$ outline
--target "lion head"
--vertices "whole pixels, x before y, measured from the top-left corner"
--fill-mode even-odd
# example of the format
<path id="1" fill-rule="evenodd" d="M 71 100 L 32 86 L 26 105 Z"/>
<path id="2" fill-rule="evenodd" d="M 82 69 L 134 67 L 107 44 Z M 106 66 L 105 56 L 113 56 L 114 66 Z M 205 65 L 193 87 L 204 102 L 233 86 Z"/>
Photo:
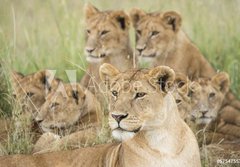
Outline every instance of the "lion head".
<path id="1" fill-rule="evenodd" d="M 84 89 L 78 84 L 61 84 L 56 92 L 52 92 L 47 96 L 46 101 L 41 108 L 36 118 L 40 123 L 42 129 L 46 132 L 62 129 L 62 130 L 70 128 L 74 125 L 82 123 L 88 124 L 92 120 L 97 121 L 98 113 L 100 109 L 99 103 L 95 97 L 88 90 Z M 83 121 L 83 116 L 85 118 Z"/>
<path id="2" fill-rule="evenodd" d="M 45 98 L 49 92 L 53 91 L 57 88 L 60 81 L 59 79 L 54 78 L 54 76 L 51 72 L 47 70 L 43 70 L 35 73 L 24 76 L 25 75 L 16 72 L 12 72 L 12 76 L 13 95 L 19 101 L 23 108 L 23 111 L 27 111 L 33 113 L 34 118 L 36 114 L 36 113 L 44 102 L 45 102 Z"/>
<path id="3" fill-rule="evenodd" d="M 87 57 L 88 62 L 99 62 L 106 60 L 110 56 L 115 56 L 123 53 L 125 49 L 130 47 L 129 40 L 129 35 L 128 33 L 130 25 L 130 19 L 126 13 L 120 10 L 118 11 L 100 11 L 95 7 L 89 4 L 85 7 L 86 29 L 86 43 L 85 50 Z"/>
<path id="4" fill-rule="evenodd" d="M 175 74 L 173 70 L 166 66 L 159 66 L 154 68 L 150 70 L 141 69 L 139 70 L 135 69 L 120 73 L 118 69 L 109 64 L 104 63 L 100 68 L 100 76 L 107 86 L 110 99 L 109 105 L 110 107 L 109 120 L 109 124 L 112 130 L 113 137 L 119 140 L 124 140 L 133 137 L 137 132 L 153 128 L 153 126 L 158 126 L 162 122 L 167 120 L 168 113 L 164 110 L 163 104 L 164 98 L 167 92 L 172 85 L 175 77 Z M 174 105 L 176 105 L 174 100 Z"/>
<path id="5" fill-rule="evenodd" d="M 136 34 L 136 54 L 142 58 L 143 59 L 148 61 L 152 61 L 157 58 L 160 57 L 164 58 L 165 54 L 166 55 L 174 49 L 176 44 L 176 34 L 178 33 L 181 26 L 181 20 L 182 22 L 181 16 L 177 13 L 173 11 L 161 12 L 147 13 L 140 9 L 132 9 L 130 13 L 131 18 Z"/>
<path id="6" fill-rule="evenodd" d="M 224 72 L 219 72 L 221 73 L 218 73 L 210 79 L 204 78 L 200 78 L 196 81 L 193 81 L 190 85 L 189 95 L 191 98 L 191 109 L 192 107 L 191 115 L 191 119 L 198 124 L 208 124 L 217 118 L 219 111 L 222 106 L 224 98 L 229 89 L 230 85 L 229 75 L 228 74 Z"/>

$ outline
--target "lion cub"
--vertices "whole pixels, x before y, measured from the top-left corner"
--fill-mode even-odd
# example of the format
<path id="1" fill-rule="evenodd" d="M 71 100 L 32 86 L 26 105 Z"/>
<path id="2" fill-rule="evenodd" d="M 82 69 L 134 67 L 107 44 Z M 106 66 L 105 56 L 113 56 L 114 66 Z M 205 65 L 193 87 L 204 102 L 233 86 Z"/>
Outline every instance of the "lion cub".
<path id="1" fill-rule="evenodd" d="M 95 7 L 89 4 L 85 7 L 86 37 L 86 43 L 85 47 L 86 57 L 88 64 L 88 68 L 86 73 L 82 79 L 81 84 L 93 92 L 97 91 L 100 83 L 101 82 L 98 71 L 100 66 L 104 63 L 110 63 L 122 70 L 125 70 L 133 67 L 133 55 L 132 50 L 130 44 L 129 35 L 130 19 L 128 15 L 124 11 L 120 10 L 114 11 L 101 11 Z"/>
<path id="2" fill-rule="evenodd" d="M 93 94 L 88 90 L 81 87 L 79 83 L 73 84 L 65 84 L 61 83 L 56 91 L 57 92 L 52 92 L 47 96 L 46 100 L 36 118 L 36 120 L 40 122 L 40 126 L 45 133 L 39 138 L 34 147 L 33 152 L 36 153 L 50 152 L 62 149 L 63 148 L 75 148 L 87 143 L 88 144 L 93 143 L 97 136 L 101 128 L 101 118 L 102 113 L 101 109 L 100 104 Z"/>
<path id="3" fill-rule="evenodd" d="M 24 76 L 25 75 L 16 72 L 12 72 L 11 81 L 12 81 L 13 93 L 14 97 L 19 101 L 22 106 L 24 112 L 31 113 L 32 117 L 35 118 L 40 108 L 45 101 L 45 99 L 48 93 L 56 90 L 60 81 L 59 79 L 54 78 L 54 76 L 50 71 L 46 70 L 42 70 L 35 73 Z"/>
<path id="4" fill-rule="evenodd" d="M 197 80 L 192 82 L 189 86 L 189 92 L 188 96 L 190 96 L 191 100 L 191 110 L 188 121 L 187 121 L 190 126 L 195 132 L 198 131 L 200 138 L 203 134 L 207 136 L 206 142 L 220 142 L 222 139 L 231 140 L 235 139 L 240 136 L 240 127 L 235 126 L 236 122 L 239 118 L 238 111 L 235 109 L 229 109 L 225 110 L 226 106 L 227 108 L 231 107 L 224 102 L 224 98 L 229 89 L 230 83 L 228 74 L 224 72 L 220 72 L 215 75 L 210 79 L 206 78 L 200 78 Z M 230 116 L 228 118 L 226 115 L 231 115 L 236 117 L 232 120 Z M 204 134 L 199 133 L 200 132 L 204 132 Z M 234 124 L 229 124 L 229 122 L 232 123 Z"/>
<path id="5" fill-rule="evenodd" d="M 140 61 L 146 61 L 150 62 L 151 67 L 159 65 L 166 65 L 174 69 L 174 71 L 182 73 L 186 75 L 191 79 L 195 79 L 199 77 L 212 77 L 216 73 L 214 69 L 198 49 L 181 29 L 182 21 L 181 15 L 174 11 L 156 12 L 148 13 L 140 9 L 132 9 L 130 12 L 131 19 L 136 33 L 136 53 L 138 56 Z"/>
<path id="6" fill-rule="evenodd" d="M 78 83 L 74 84 L 65 84 L 61 83 L 56 91 L 57 92 L 51 92 L 47 97 L 45 102 L 42 106 L 36 118 L 36 120 L 40 122 L 40 126 L 44 132 L 69 133 L 86 128 L 90 126 L 99 126 L 101 118 L 101 109 L 100 105 L 98 101 L 92 93 L 86 89 L 82 87 Z"/>
<path id="7" fill-rule="evenodd" d="M 180 117 L 178 111 L 175 101 L 172 95 L 167 91 L 174 79 L 174 71 L 168 67 L 164 66 L 159 66 L 149 70 L 128 70 L 122 73 L 110 64 L 103 64 L 100 68 L 100 75 L 102 79 L 108 86 L 108 96 L 110 101 L 109 106 L 109 123 L 114 137 L 123 141 L 120 143 L 107 144 L 88 148 L 83 148 L 75 150 L 44 154 L 24 156 L 20 155 L 4 157 L 0 157 L 0 162 L 3 166 L 9 164 L 10 166 L 26 164 L 29 166 L 34 166 L 38 165 L 44 167 L 49 165 L 62 167 L 67 166 L 85 166 L 128 167 L 155 167 L 159 166 L 170 167 L 177 167 L 181 166 L 188 167 L 201 167 L 198 145 L 193 133 Z"/>

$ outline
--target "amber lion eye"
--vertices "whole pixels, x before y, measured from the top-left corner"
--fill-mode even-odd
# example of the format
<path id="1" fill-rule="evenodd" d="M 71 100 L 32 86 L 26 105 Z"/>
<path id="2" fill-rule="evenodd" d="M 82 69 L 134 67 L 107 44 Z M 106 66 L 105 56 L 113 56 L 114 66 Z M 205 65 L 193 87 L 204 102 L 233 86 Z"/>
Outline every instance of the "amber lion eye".
<path id="1" fill-rule="evenodd" d="M 52 103 L 50 107 L 53 108 L 59 105 L 59 103 L 55 102 L 53 103 Z"/>
<path id="2" fill-rule="evenodd" d="M 89 34 L 92 32 L 90 30 L 86 30 L 88 35 Z"/>
<path id="3" fill-rule="evenodd" d="M 140 98 L 145 96 L 147 94 L 143 92 L 139 92 L 137 93 L 136 94 L 135 98 Z"/>
<path id="4" fill-rule="evenodd" d="M 113 96 L 117 97 L 118 96 L 118 92 L 114 90 L 113 89 L 112 94 Z"/>
<path id="5" fill-rule="evenodd" d="M 27 96 L 30 97 L 31 97 L 35 94 L 31 92 L 27 92 Z"/>
<path id="6" fill-rule="evenodd" d="M 106 34 L 110 32 L 106 30 L 105 30 L 100 33 L 101 35 L 101 36 Z"/>
<path id="7" fill-rule="evenodd" d="M 182 102 L 181 101 L 180 99 L 176 99 L 176 103 L 178 104 Z"/>
<path id="8" fill-rule="evenodd" d="M 151 34 L 151 36 L 155 36 L 159 34 L 159 31 L 152 31 Z"/>
<path id="9" fill-rule="evenodd" d="M 136 30 L 137 34 L 140 35 L 141 35 L 141 30 Z"/>
<path id="10" fill-rule="evenodd" d="M 211 98 L 215 97 L 215 93 L 213 92 L 209 94 L 209 98 Z"/>

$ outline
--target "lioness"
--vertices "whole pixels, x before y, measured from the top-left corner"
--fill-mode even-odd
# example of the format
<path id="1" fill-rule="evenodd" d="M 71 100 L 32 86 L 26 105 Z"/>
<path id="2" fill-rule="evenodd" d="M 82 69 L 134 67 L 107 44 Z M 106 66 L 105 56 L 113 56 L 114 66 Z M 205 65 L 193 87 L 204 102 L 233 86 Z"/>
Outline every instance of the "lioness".
<path id="1" fill-rule="evenodd" d="M 113 136 L 119 139 L 126 139 L 122 143 L 109 144 L 88 148 L 84 148 L 76 150 L 44 154 L 33 156 L 23 156 L 19 155 L 6 157 L 0 157 L 0 165 L 13 166 L 17 164 L 20 166 L 60 166 L 86 166 L 127 167 L 131 167 L 135 166 L 140 167 L 154 167 L 158 166 L 169 167 L 179 166 L 192 167 L 201 167 L 198 146 L 195 137 L 189 128 L 180 117 L 177 108 L 175 101 L 171 94 L 166 92 L 167 88 L 174 79 L 174 73 L 172 69 L 164 66 L 159 66 L 148 71 L 140 70 L 131 70 L 121 73 L 114 67 L 109 64 L 103 64 L 100 68 L 100 75 L 103 80 L 109 87 L 110 108 L 109 117 L 109 122 Z M 135 135 L 133 138 L 127 139 L 131 135 Z"/>
<path id="2" fill-rule="evenodd" d="M 49 71 L 47 70 L 43 70 L 35 73 L 24 76 L 25 75 L 15 72 L 13 72 L 11 78 L 13 90 L 13 94 L 23 107 L 23 111 L 27 112 L 32 114 L 33 118 L 35 118 L 37 113 L 39 110 L 41 106 L 45 101 L 45 98 L 49 92 L 56 90 L 60 81 L 59 79 L 53 77 L 55 76 Z"/>
<path id="3" fill-rule="evenodd" d="M 133 55 L 132 50 L 130 46 L 129 34 L 130 20 L 129 16 L 123 11 L 119 10 L 115 11 L 101 11 L 96 8 L 89 3 L 85 8 L 86 35 L 86 41 L 85 50 L 87 58 L 88 66 L 87 72 L 81 80 L 81 84 L 86 87 L 93 92 L 97 89 L 101 80 L 100 80 L 98 71 L 101 64 L 106 63 L 110 63 L 122 70 L 125 70 L 133 67 Z"/>
<path id="4" fill-rule="evenodd" d="M 78 83 L 75 84 L 61 84 L 55 92 L 51 92 L 47 97 L 45 102 L 42 106 L 35 120 L 42 122 L 40 124 L 44 132 L 56 132 L 65 134 L 66 133 L 70 133 L 74 131 L 89 127 L 90 126 L 100 126 L 101 113 L 101 109 L 100 105 L 98 101 L 91 92 L 86 89 L 81 87 Z"/>
<path id="5" fill-rule="evenodd" d="M 240 138 L 240 127 L 235 126 L 228 123 L 229 119 L 227 121 L 222 117 L 220 115 L 225 113 L 229 114 L 231 113 L 236 116 L 239 116 L 230 110 L 222 111 L 223 106 L 225 106 L 224 97 L 229 90 L 230 82 L 228 74 L 224 72 L 220 72 L 215 75 L 210 79 L 206 78 L 200 78 L 196 81 L 192 82 L 189 86 L 189 95 L 191 99 L 190 106 L 191 104 L 190 121 L 188 120 L 187 122 L 190 126 L 198 135 L 199 141 L 203 140 L 202 138 L 205 134 L 206 140 L 207 145 L 209 142 L 215 142 L 213 143 L 219 142 L 224 139 L 225 140 L 232 140 L 237 139 L 238 135 Z M 237 124 L 233 121 L 237 119 L 232 119 L 232 123 Z M 198 132 L 204 132 L 203 134 Z"/>

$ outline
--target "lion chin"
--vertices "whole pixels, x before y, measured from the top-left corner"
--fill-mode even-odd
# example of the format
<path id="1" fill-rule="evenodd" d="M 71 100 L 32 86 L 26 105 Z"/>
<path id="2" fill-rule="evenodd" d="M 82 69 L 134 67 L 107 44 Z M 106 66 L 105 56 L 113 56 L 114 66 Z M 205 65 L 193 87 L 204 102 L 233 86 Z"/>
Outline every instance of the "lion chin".
<path id="1" fill-rule="evenodd" d="M 134 132 L 125 131 L 120 129 L 116 129 L 112 131 L 112 134 L 113 138 L 119 141 L 123 141 L 133 138 L 135 134 Z"/>
<path id="2" fill-rule="evenodd" d="M 211 118 L 206 117 L 204 118 L 200 118 L 196 120 L 196 124 L 200 125 L 201 124 L 206 124 L 204 125 L 211 123 L 213 119 Z"/>

